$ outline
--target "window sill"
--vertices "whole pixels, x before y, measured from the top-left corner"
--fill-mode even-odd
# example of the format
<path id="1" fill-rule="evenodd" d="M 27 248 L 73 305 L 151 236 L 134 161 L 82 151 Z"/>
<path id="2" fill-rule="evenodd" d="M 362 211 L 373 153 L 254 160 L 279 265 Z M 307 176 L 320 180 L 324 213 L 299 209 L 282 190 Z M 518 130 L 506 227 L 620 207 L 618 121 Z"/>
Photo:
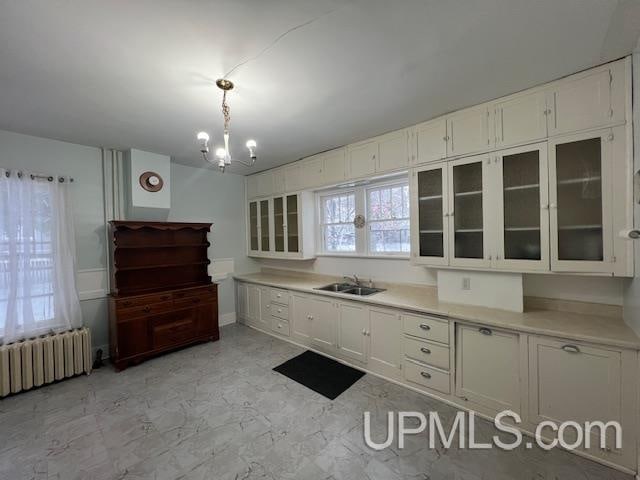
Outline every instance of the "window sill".
<path id="1" fill-rule="evenodd" d="M 408 261 L 411 256 L 402 254 L 374 255 L 368 255 L 352 253 L 341 254 L 339 253 L 316 253 L 316 257 L 322 257 L 345 258 L 352 258 L 373 259 L 396 260 L 404 260 Z"/>

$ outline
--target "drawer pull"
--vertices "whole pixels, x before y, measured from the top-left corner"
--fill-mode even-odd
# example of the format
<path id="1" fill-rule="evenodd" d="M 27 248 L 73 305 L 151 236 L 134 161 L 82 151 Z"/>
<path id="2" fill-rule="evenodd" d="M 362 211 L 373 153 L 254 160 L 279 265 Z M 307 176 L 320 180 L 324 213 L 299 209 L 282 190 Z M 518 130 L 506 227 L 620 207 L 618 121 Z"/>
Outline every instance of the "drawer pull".
<path id="1" fill-rule="evenodd" d="M 480 328 L 479 327 L 479 332 L 484 335 L 488 335 L 488 336 L 492 335 L 492 330 L 488 328 L 484 327 Z"/>
<path id="2" fill-rule="evenodd" d="M 426 331 L 430 330 L 432 328 L 428 325 L 423 323 L 419 325 L 420 328 Z"/>
<path id="3" fill-rule="evenodd" d="M 577 346 L 573 345 L 564 345 L 561 347 L 565 352 L 572 353 L 580 353 L 580 349 Z"/>
<path id="4" fill-rule="evenodd" d="M 147 313 L 151 311 L 151 307 L 147 306 L 145 307 L 144 307 L 143 311 Z"/>
<path id="5" fill-rule="evenodd" d="M 426 354 L 431 354 L 431 350 L 427 348 L 423 347 L 422 348 L 421 346 L 420 351 Z"/>
<path id="6" fill-rule="evenodd" d="M 422 377 L 429 379 L 431 378 L 431 374 L 430 374 L 427 372 L 421 371 L 420 373 Z"/>

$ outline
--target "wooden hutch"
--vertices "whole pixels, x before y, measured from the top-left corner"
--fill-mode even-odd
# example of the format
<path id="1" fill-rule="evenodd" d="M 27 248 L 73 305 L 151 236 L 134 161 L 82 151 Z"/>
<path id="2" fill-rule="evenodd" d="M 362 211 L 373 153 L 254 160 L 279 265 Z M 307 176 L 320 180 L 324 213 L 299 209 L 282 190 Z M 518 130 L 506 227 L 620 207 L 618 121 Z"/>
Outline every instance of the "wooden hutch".
<path id="1" fill-rule="evenodd" d="M 110 322 L 110 357 L 117 371 L 166 351 L 198 342 L 219 340 L 217 285 L 212 283 L 208 271 L 209 260 L 206 252 L 210 244 L 207 239 L 211 223 L 185 223 L 122 221 L 110 221 L 112 272 L 109 310 Z"/>

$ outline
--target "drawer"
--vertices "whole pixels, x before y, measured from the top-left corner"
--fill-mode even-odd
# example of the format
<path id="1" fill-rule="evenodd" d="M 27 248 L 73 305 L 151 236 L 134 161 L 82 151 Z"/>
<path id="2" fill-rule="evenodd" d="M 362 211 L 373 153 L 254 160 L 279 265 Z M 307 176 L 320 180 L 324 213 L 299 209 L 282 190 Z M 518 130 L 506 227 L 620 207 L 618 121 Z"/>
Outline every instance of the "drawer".
<path id="1" fill-rule="evenodd" d="M 119 310 L 124 309 L 128 309 L 134 307 L 145 306 L 151 304 L 164 302 L 172 299 L 171 292 L 159 294 L 131 297 L 119 299 L 116 300 L 116 308 Z"/>
<path id="2" fill-rule="evenodd" d="M 271 301 L 274 303 L 278 303 L 284 305 L 289 305 L 289 292 L 285 290 L 275 289 L 271 289 Z"/>
<path id="3" fill-rule="evenodd" d="M 216 297 L 210 295 L 208 296 L 192 296 L 180 299 L 174 300 L 174 306 L 176 309 L 189 307 L 198 305 L 203 304 L 211 303 L 216 300 Z"/>
<path id="4" fill-rule="evenodd" d="M 433 343 L 431 343 L 405 336 L 403 339 L 404 348 L 404 352 L 406 356 L 426 364 L 446 370 L 449 370 L 450 366 L 450 351 L 448 347 Z"/>
<path id="5" fill-rule="evenodd" d="M 404 376 L 407 381 L 446 394 L 450 393 L 450 374 L 410 360 L 404 360 Z"/>
<path id="6" fill-rule="evenodd" d="M 176 299 L 190 298 L 191 297 L 212 298 L 217 297 L 217 287 L 215 285 L 206 287 L 177 291 L 173 292 L 173 298 Z"/>
<path id="7" fill-rule="evenodd" d="M 178 345 L 195 337 L 196 333 L 195 323 L 191 316 L 174 318 L 171 322 L 165 322 L 158 325 L 154 325 L 152 331 L 153 341 L 153 345 L 155 349 Z"/>
<path id="8" fill-rule="evenodd" d="M 272 316 L 280 318 L 280 319 L 289 320 L 289 308 L 285 306 L 276 304 L 271 304 L 270 307 L 270 311 Z"/>
<path id="9" fill-rule="evenodd" d="M 153 315 L 169 311 L 173 309 L 173 301 L 164 302 L 144 305 L 126 309 L 118 310 L 117 315 L 117 320 L 120 321 L 143 316 Z"/>
<path id="10" fill-rule="evenodd" d="M 433 317 L 408 314 L 403 314 L 403 319 L 404 331 L 406 334 L 446 344 L 449 344 L 449 322 L 446 320 L 438 319 Z"/>
<path id="11" fill-rule="evenodd" d="M 287 337 L 290 335 L 290 329 L 289 322 L 285 320 L 271 316 L 271 327 L 274 332 Z"/>

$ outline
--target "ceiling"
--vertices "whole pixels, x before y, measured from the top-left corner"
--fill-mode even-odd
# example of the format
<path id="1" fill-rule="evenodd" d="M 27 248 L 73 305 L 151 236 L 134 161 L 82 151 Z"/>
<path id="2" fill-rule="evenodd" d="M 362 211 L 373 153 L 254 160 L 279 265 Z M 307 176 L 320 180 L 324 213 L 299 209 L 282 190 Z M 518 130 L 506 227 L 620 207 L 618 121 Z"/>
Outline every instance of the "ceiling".
<path id="1" fill-rule="evenodd" d="M 0 129 L 90 145 L 124 149 L 131 147 L 172 156 L 174 162 L 203 167 L 194 134 L 207 129 L 216 145 L 221 143 L 220 92 L 213 82 L 226 74 L 237 84 L 228 99 L 231 109 L 232 154 L 246 158 L 245 140 L 253 137 L 258 143 L 258 162 L 254 168 L 233 167 L 232 172 L 245 174 L 287 163 L 302 157 L 416 123 L 465 106 L 476 104 L 629 54 L 640 36 L 640 0 L 303 0 L 215 0 L 207 1 L 143 0 L 82 0 L 0 0 Z"/>

